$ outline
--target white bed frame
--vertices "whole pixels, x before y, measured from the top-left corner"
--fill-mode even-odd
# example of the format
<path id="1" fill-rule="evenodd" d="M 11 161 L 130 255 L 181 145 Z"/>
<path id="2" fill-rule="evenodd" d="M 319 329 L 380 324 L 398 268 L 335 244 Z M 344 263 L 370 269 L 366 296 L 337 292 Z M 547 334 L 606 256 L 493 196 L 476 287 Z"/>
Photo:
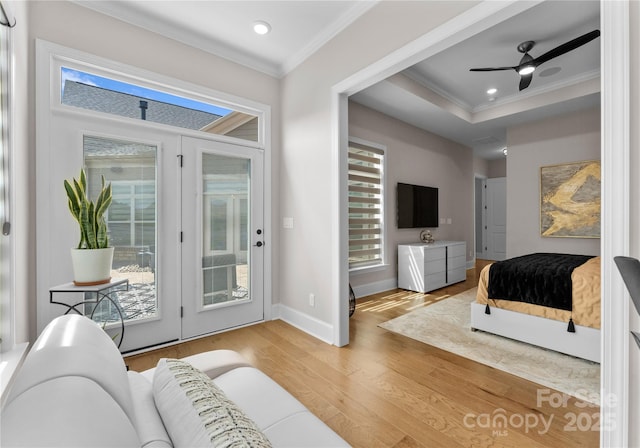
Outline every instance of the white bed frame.
<path id="1" fill-rule="evenodd" d="M 576 333 L 567 332 L 568 323 L 551 319 L 535 316 L 490 306 L 491 314 L 485 314 L 486 304 L 480 304 L 476 302 L 471 302 L 471 330 L 480 330 L 506 337 L 581 358 L 600 363 L 601 353 L 601 342 L 599 329 L 575 325 Z"/>

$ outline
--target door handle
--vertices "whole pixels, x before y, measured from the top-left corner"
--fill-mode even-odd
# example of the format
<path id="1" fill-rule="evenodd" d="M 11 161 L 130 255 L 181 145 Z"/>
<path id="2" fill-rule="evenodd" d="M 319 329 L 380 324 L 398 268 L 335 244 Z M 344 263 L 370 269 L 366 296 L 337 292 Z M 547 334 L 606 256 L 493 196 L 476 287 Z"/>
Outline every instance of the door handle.
<path id="1" fill-rule="evenodd" d="M 253 245 L 259 247 L 263 246 L 264 243 L 262 241 L 258 241 L 256 244 Z"/>

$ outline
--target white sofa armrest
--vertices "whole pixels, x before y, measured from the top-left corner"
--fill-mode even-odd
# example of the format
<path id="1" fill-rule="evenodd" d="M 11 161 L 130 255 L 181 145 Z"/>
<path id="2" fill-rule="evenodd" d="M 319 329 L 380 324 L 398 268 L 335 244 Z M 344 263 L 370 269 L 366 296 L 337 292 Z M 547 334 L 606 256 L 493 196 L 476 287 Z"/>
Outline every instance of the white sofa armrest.
<path id="1" fill-rule="evenodd" d="M 348 443 L 339 436 L 321 420 L 310 412 L 303 404 L 272 379 L 259 370 L 253 367 L 242 367 L 225 373 L 212 380 L 227 396 L 231 400 L 250 417 L 269 439 L 274 447 L 321 448 L 349 447 Z"/>
<path id="2" fill-rule="evenodd" d="M 114 399 L 97 383 L 89 378 L 77 376 L 66 376 L 51 379 L 35 385 L 19 395 L 2 409 L 2 427 L 0 443 L 3 447 L 37 447 L 60 448 L 123 447 L 141 446 L 137 433 L 129 417 Z"/>
<path id="3" fill-rule="evenodd" d="M 230 350 L 214 350 L 180 358 L 187 362 L 197 369 L 207 374 L 211 378 L 215 378 L 231 370 L 241 367 L 252 366 L 249 362 L 237 352 Z M 153 381 L 155 367 L 141 372 L 149 381 Z"/>
<path id="4" fill-rule="evenodd" d="M 122 356 L 111 338 L 94 322 L 88 318 L 80 315 L 64 315 L 55 319 L 47 325 L 32 347 L 21 368 L 9 393 L 6 404 L 10 404 L 16 398 L 30 389 L 40 384 L 56 378 L 71 376 L 83 377 L 93 381 L 115 400 L 129 417 L 134 417 L 126 369 Z"/>
<path id="5" fill-rule="evenodd" d="M 141 448 L 157 448 L 162 447 L 171 448 L 173 444 L 165 428 L 162 420 L 158 413 L 154 400 L 152 387 L 152 383 L 146 378 L 138 372 L 129 371 L 128 374 L 135 417 L 133 422 L 141 442 Z"/>

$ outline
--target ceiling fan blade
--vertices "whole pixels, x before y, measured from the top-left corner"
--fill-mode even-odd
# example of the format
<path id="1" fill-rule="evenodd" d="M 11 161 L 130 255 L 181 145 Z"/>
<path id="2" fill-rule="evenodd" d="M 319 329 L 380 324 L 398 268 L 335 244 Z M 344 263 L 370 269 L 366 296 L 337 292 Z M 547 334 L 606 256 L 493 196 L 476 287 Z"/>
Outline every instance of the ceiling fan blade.
<path id="1" fill-rule="evenodd" d="M 595 30 L 585 34 L 563 44 L 551 50 L 536 58 L 535 59 L 536 66 L 541 64 L 550 60 L 573 50 L 595 39 L 600 36 L 600 30 Z"/>
<path id="2" fill-rule="evenodd" d="M 520 81 L 519 86 L 519 90 L 521 91 L 527 88 L 530 84 L 532 80 L 533 76 L 532 72 L 531 74 L 526 75 L 522 75 Z"/>
<path id="3" fill-rule="evenodd" d="M 471 68 L 470 71 L 475 71 L 479 72 L 484 71 L 491 71 L 510 70 L 515 70 L 518 68 L 516 67 L 489 67 L 487 68 Z"/>

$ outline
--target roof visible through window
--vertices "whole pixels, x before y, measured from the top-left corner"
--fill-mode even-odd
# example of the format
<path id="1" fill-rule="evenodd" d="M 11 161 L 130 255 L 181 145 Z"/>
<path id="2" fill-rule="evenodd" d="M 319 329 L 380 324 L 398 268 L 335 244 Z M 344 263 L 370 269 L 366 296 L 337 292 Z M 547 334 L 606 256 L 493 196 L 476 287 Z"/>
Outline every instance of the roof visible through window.
<path id="1" fill-rule="evenodd" d="M 174 126 L 255 141 L 258 141 L 258 117 L 219 106 L 116 80 L 61 66 L 61 94 L 62 104 L 134 119 L 139 119 Z"/>

